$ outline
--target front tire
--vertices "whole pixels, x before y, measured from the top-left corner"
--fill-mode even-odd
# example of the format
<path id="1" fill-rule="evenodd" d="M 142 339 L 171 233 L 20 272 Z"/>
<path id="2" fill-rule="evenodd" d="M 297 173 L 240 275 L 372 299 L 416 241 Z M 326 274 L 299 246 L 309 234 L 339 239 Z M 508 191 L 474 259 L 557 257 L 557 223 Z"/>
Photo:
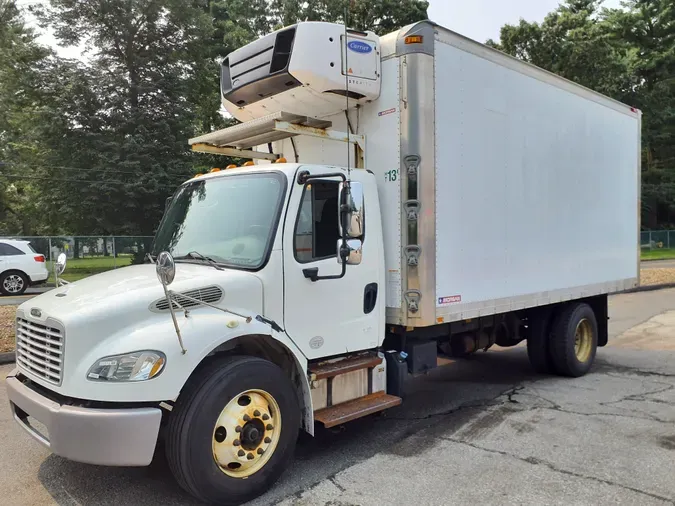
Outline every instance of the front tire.
<path id="1" fill-rule="evenodd" d="M 167 428 L 166 452 L 169 465 L 178 482 L 188 493 L 210 504 L 233 505 L 249 501 L 262 494 L 274 484 L 290 461 L 296 444 L 300 421 L 300 413 L 294 388 L 285 373 L 273 363 L 254 357 L 237 356 L 216 361 L 198 372 L 183 390 L 172 411 Z"/>
<path id="2" fill-rule="evenodd" d="M 0 291 L 3 295 L 10 296 L 16 296 L 21 295 L 25 292 L 29 285 L 28 278 L 23 273 L 16 271 L 11 271 L 3 274 L 0 278 Z"/>
<path id="3" fill-rule="evenodd" d="M 571 304 L 563 308 L 556 318 L 553 326 L 549 345 L 550 345 L 551 358 L 558 374 L 565 376 L 578 377 L 585 375 L 590 369 L 594 361 L 597 349 L 598 337 L 598 328 L 595 313 L 589 305 L 584 303 Z"/>

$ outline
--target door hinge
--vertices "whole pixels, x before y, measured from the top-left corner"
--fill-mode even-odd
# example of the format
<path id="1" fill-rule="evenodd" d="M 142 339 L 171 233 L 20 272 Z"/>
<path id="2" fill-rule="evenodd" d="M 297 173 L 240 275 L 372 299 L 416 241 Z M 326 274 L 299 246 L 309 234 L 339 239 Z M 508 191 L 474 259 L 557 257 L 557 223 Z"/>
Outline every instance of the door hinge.
<path id="1" fill-rule="evenodd" d="M 421 298 L 421 292 L 418 290 L 408 290 L 404 295 L 406 301 L 408 306 L 408 311 L 413 314 L 419 312 L 419 305 Z"/>
<path id="2" fill-rule="evenodd" d="M 419 211 L 421 204 L 418 200 L 409 200 L 405 202 L 404 207 L 406 211 L 408 221 L 418 221 Z"/>
<path id="3" fill-rule="evenodd" d="M 417 245 L 410 245 L 405 247 L 405 253 L 407 260 L 407 265 L 411 267 L 415 267 L 419 265 L 419 257 L 421 253 L 421 247 Z"/>
<path id="4" fill-rule="evenodd" d="M 409 155 L 404 158 L 404 165 L 406 166 L 408 179 L 411 181 L 417 181 L 419 166 L 421 161 L 421 157 L 417 155 Z"/>

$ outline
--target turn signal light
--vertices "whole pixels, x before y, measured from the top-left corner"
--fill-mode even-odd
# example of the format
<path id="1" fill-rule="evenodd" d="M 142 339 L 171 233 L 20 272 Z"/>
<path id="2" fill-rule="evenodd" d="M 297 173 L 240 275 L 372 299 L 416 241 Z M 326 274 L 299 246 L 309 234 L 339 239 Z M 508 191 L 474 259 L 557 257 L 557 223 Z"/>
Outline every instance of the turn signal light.
<path id="1" fill-rule="evenodd" d="M 254 164 L 254 162 L 252 161 L 248 161 L 243 164 L 244 167 L 253 166 Z"/>
<path id="2" fill-rule="evenodd" d="M 210 173 L 213 173 L 221 171 L 221 169 L 219 168 L 214 168 L 210 170 Z"/>
<path id="3" fill-rule="evenodd" d="M 233 169 L 238 167 L 234 164 L 231 164 L 226 166 L 226 169 Z"/>
<path id="4" fill-rule="evenodd" d="M 283 157 L 281 157 L 274 162 L 276 163 L 287 163 L 287 159 Z"/>

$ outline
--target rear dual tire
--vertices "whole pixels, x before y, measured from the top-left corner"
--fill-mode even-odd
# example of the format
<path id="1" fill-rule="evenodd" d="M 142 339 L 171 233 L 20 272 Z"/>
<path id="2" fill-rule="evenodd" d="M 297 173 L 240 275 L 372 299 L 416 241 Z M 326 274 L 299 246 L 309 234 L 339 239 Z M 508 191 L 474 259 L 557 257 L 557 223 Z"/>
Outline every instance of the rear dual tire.
<path id="1" fill-rule="evenodd" d="M 527 342 L 528 354 L 532 367 L 539 373 L 546 374 L 557 374 L 570 377 L 579 377 L 587 374 L 593 364 L 597 350 L 598 336 L 598 326 L 594 311 L 587 303 L 565 305 L 556 313 L 549 328 L 549 318 L 545 317 L 535 318 L 532 322 Z"/>

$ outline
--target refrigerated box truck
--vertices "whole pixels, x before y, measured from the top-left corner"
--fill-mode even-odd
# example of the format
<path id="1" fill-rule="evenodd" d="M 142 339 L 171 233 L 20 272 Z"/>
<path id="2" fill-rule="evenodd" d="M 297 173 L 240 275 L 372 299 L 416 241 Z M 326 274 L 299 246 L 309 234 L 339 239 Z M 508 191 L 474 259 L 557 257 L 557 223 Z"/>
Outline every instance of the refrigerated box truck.
<path id="1" fill-rule="evenodd" d="M 193 150 L 251 159 L 241 168 L 215 169 L 181 184 L 166 208 L 148 262 L 69 283 L 24 303 L 17 311 L 17 369 L 6 378 L 9 397 L 17 422 L 56 454 L 91 464 L 140 466 L 150 464 L 159 436 L 164 437 L 168 462 L 180 485 L 200 500 L 233 505 L 255 497 L 272 485 L 290 461 L 299 428 L 313 434 L 316 423 L 329 428 L 401 404 L 407 376 L 426 373 L 448 357 L 460 357 L 495 346 L 509 347 L 526 340 L 530 362 L 537 371 L 577 377 L 589 371 L 598 348 L 607 344 L 607 294 L 636 287 L 639 274 L 640 111 L 428 22 L 422 22 L 382 37 L 327 23 L 302 23 L 274 32 L 230 54 L 222 63 L 222 104 L 241 124 L 189 140 Z"/>

